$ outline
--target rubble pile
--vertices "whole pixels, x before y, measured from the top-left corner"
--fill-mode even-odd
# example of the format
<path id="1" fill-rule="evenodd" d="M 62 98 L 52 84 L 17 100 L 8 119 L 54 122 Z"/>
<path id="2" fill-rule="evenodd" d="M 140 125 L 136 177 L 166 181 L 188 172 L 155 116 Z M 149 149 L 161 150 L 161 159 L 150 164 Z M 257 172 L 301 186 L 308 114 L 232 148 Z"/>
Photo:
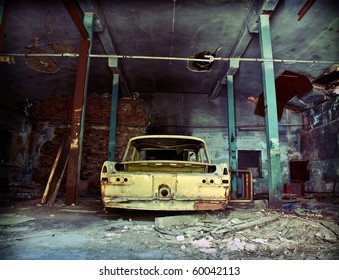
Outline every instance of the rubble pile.
<path id="1" fill-rule="evenodd" d="M 195 215 L 190 219 L 194 222 L 173 224 L 167 227 L 159 226 L 160 222 L 156 218 L 155 225 L 155 230 L 157 231 L 161 241 L 177 245 L 183 251 L 192 256 L 203 253 L 202 258 L 211 259 L 331 259 L 338 259 L 339 255 L 339 227 L 333 222 L 318 218 L 289 214 L 265 211 L 261 211 L 253 212 L 237 210 L 228 214 L 220 213 L 216 215 L 207 214 L 205 215 Z M 172 221 L 176 221 L 175 216 Z"/>

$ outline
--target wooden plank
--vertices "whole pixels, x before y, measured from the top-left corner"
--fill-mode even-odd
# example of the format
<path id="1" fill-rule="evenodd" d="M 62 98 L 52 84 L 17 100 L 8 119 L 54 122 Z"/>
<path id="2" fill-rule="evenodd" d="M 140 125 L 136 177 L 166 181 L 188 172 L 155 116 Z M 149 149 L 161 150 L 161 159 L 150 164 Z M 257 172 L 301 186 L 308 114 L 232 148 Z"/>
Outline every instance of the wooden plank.
<path id="1" fill-rule="evenodd" d="M 70 138 L 69 136 L 64 138 L 62 143 L 60 146 L 50 174 L 49 179 L 44 192 L 41 202 L 43 204 L 50 204 L 54 203 L 60 184 L 67 164 L 68 160 L 70 144 Z"/>

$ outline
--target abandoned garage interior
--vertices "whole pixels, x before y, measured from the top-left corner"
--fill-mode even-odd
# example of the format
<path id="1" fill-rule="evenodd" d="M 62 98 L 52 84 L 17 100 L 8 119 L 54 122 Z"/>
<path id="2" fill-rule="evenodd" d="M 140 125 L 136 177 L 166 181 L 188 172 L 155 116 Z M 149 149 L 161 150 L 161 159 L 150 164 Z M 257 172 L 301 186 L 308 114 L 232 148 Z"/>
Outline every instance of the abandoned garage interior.
<path id="1" fill-rule="evenodd" d="M 13 1 L 0 0 L 0 229 L 0 260 L 69 259 L 166 259 L 235 260 L 250 259 L 339 260 L 339 2 L 334 0 L 136 0 Z M 225 209 L 213 211 L 161 211 L 104 209 L 101 198 L 100 181 L 101 167 L 106 160 L 121 161 L 129 138 L 142 135 L 182 135 L 200 137 L 207 144 L 212 163 L 226 163 L 231 171 L 231 195 Z M 251 171 L 250 192 L 243 192 L 244 179 L 238 174 L 241 170 Z"/>

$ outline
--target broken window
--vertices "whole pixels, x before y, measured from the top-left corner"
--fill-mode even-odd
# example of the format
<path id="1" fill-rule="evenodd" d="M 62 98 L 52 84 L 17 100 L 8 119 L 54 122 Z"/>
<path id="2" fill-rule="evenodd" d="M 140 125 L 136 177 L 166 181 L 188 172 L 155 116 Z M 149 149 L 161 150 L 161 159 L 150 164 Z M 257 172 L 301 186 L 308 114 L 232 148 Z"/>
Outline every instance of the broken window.
<path id="1" fill-rule="evenodd" d="M 238 150 L 238 169 L 243 170 L 251 170 L 253 179 L 254 178 L 258 178 L 262 177 L 261 151 L 257 150 Z"/>

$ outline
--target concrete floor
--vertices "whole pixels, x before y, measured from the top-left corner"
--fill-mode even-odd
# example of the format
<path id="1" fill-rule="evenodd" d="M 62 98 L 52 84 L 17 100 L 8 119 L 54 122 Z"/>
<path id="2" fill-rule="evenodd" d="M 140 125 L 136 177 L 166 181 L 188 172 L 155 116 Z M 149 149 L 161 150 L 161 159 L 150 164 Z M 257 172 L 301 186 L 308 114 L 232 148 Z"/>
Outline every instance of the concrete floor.
<path id="1" fill-rule="evenodd" d="M 61 197 L 52 206 L 40 205 L 40 196 L 15 190 L 0 196 L 0 259 L 21 260 L 35 260 L 50 259 L 57 260 L 112 259 L 117 260 L 168 259 L 228 259 L 232 260 L 247 259 L 339 259 L 339 232 L 338 219 L 339 207 L 337 201 L 322 201 L 313 198 L 303 199 L 301 203 L 287 204 L 284 211 L 275 211 L 263 208 L 242 206 L 242 208 L 228 207 L 225 211 L 207 212 L 161 212 L 114 210 L 105 213 L 99 195 L 94 195 L 82 198 L 80 206 L 65 206 Z M 169 225 L 159 228 L 157 223 L 161 217 L 177 216 L 170 221 L 179 221 L 176 225 Z M 189 214 L 190 223 L 180 223 L 181 218 Z"/>

